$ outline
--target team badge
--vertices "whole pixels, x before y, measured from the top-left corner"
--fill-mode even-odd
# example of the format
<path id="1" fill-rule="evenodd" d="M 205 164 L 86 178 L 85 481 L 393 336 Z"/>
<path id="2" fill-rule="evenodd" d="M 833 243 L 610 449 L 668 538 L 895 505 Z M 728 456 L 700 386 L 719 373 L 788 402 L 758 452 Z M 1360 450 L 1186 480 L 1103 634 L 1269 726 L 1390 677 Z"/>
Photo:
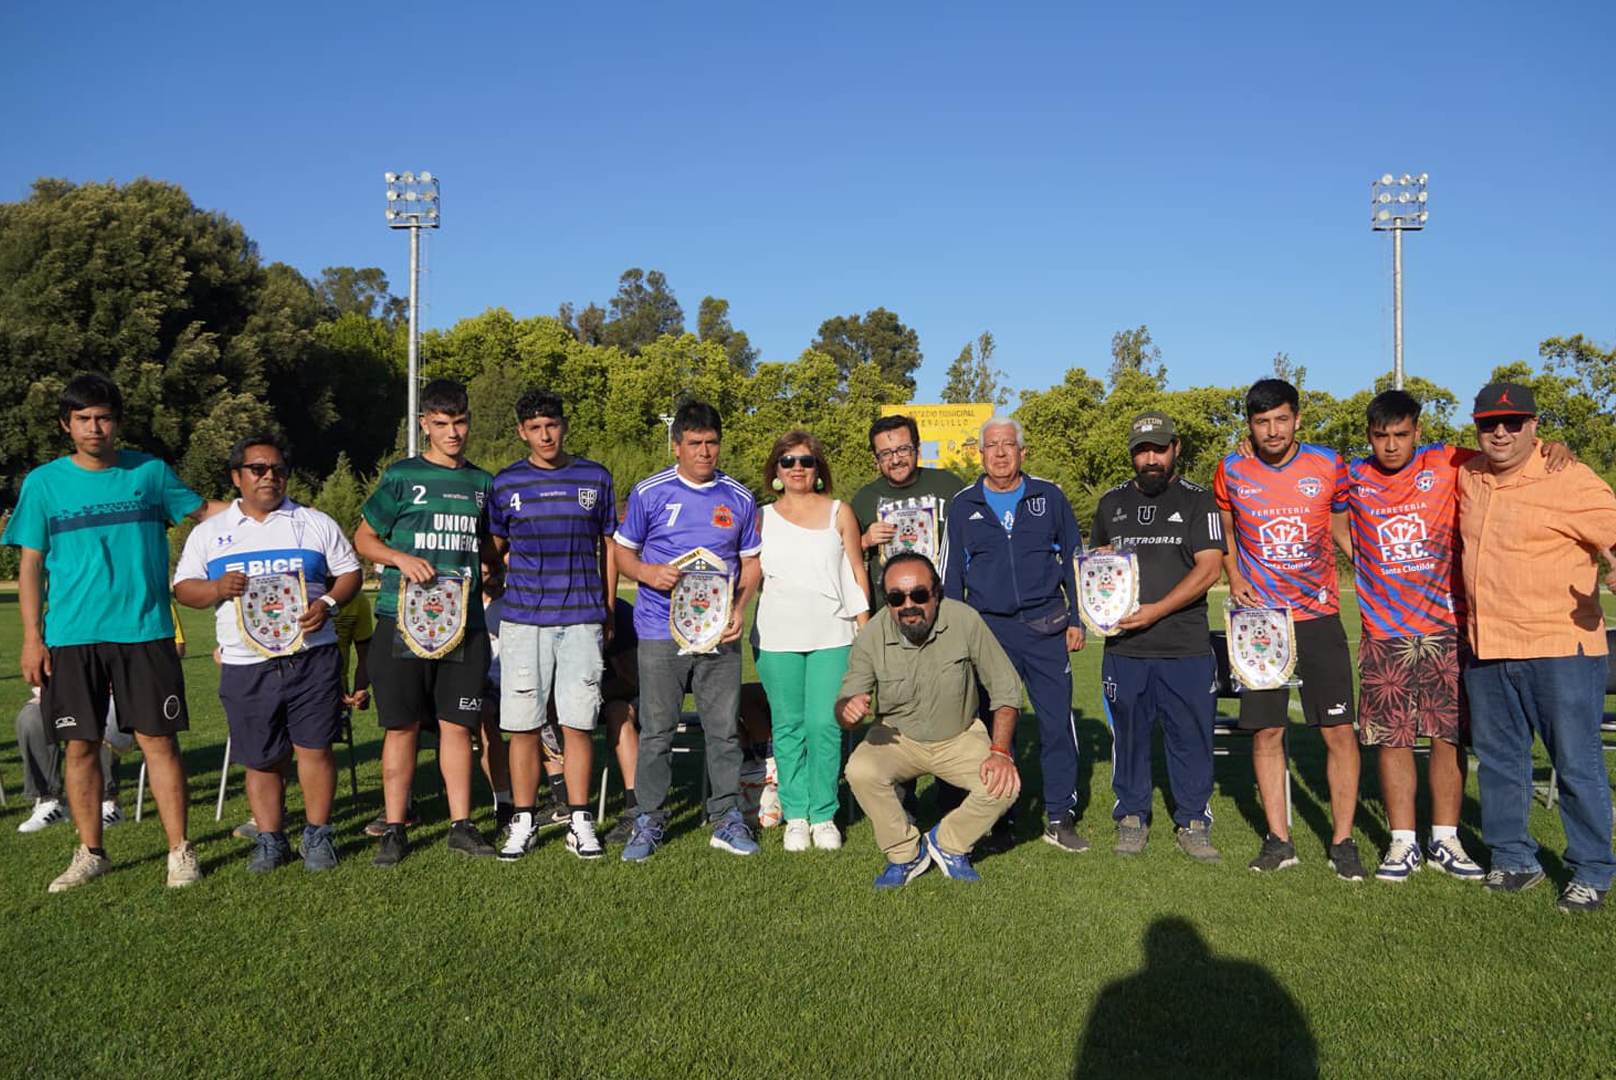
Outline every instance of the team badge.
<path id="1" fill-rule="evenodd" d="M 1315 498 L 1322 489 L 1322 481 L 1316 477 L 1306 477 L 1299 480 L 1296 485 L 1298 491 L 1307 498 Z"/>
<path id="2" fill-rule="evenodd" d="M 718 528 L 729 529 L 734 527 L 733 511 L 727 506 L 721 504 L 713 509 L 711 520 L 712 525 Z"/>
<path id="3" fill-rule="evenodd" d="M 1435 480 L 1434 472 L 1431 470 L 1424 470 L 1416 475 L 1414 483 L 1417 489 L 1422 492 L 1430 492 L 1434 486 Z"/>
<path id="4" fill-rule="evenodd" d="M 892 538 L 882 546 L 882 561 L 884 562 L 901 553 L 914 552 L 925 556 L 935 562 L 937 558 L 938 542 L 937 515 L 934 507 L 901 507 L 894 506 L 880 508 L 878 515 L 880 520 L 893 526 L 896 530 Z"/>
<path id="5" fill-rule="evenodd" d="M 1137 507 L 1137 519 L 1139 524 L 1148 525 L 1153 522 L 1156 514 L 1156 506 L 1153 504 L 1142 504 Z"/>
<path id="6" fill-rule="evenodd" d="M 730 619 L 732 595 L 732 580 L 729 567 L 721 558 L 706 548 L 699 547 L 673 561 L 672 565 L 680 571 L 680 577 L 671 590 L 669 604 L 669 622 L 671 634 L 681 653 L 709 653 L 717 648 Z"/>
<path id="7" fill-rule="evenodd" d="M 432 583 L 418 584 L 405 579 L 401 580 L 398 602 L 398 629 L 403 642 L 410 652 L 424 659 L 439 659 L 454 649 L 463 639 L 467 623 L 467 596 L 470 579 L 468 572 L 457 574 L 439 574 Z"/>
<path id="8" fill-rule="evenodd" d="M 593 488 L 584 488 L 580 487 L 577 491 L 577 499 L 581 508 L 585 510 L 592 510 L 596 504 L 597 498 L 597 490 Z"/>
<path id="9" fill-rule="evenodd" d="M 1027 498 L 1025 501 L 1025 505 L 1029 514 L 1033 516 L 1043 516 L 1046 510 L 1046 498 L 1042 496 Z"/>
<path id="10" fill-rule="evenodd" d="M 1255 690 L 1277 689 L 1288 685 L 1296 664 L 1294 618 L 1289 608 L 1237 608 L 1230 606 L 1225 608 L 1225 623 L 1231 674 L 1244 689 Z"/>
<path id="11" fill-rule="evenodd" d="M 1119 633 L 1118 623 L 1139 608 L 1138 596 L 1139 588 L 1137 556 L 1130 554 L 1099 554 L 1076 557 L 1079 603 L 1079 613 L 1084 623 L 1096 634 L 1109 637 Z"/>
<path id="12" fill-rule="evenodd" d="M 252 650 L 266 657 L 283 656 L 302 648 L 303 634 L 300 622 L 308 607 L 304 577 L 300 569 L 295 573 L 276 573 L 249 577 L 244 592 L 236 598 L 236 621 L 243 640 Z"/>

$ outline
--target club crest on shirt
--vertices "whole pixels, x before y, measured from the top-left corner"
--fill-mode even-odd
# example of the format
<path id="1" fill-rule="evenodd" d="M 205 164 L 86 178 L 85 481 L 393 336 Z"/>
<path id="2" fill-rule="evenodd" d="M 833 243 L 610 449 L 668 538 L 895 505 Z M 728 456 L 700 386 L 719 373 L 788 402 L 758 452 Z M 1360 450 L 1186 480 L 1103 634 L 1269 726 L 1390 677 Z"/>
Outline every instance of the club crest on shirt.
<path id="1" fill-rule="evenodd" d="M 1046 498 L 1041 496 L 1026 499 L 1025 504 L 1029 513 L 1034 516 L 1043 516 L 1046 510 Z"/>
<path id="2" fill-rule="evenodd" d="M 485 503 L 486 493 L 480 490 L 475 493 L 475 500 L 479 509 L 480 510 L 484 508 Z"/>
<path id="3" fill-rule="evenodd" d="M 1417 489 L 1422 492 L 1429 492 L 1433 488 L 1435 481 L 1434 471 L 1430 470 L 1424 470 L 1417 474 L 1414 481 Z"/>
<path id="4" fill-rule="evenodd" d="M 734 527 L 734 520 L 733 511 L 725 505 L 721 504 L 712 509 L 711 524 L 716 528 L 730 529 Z"/>
<path id="5" fill-rule="evenodd" d="M 1137 515 L 1138 523 L 1144 525 L 1148 525 L 1153 522 L 1156 514 L 1156 509 L 1155 505 L 1147 504 L 1137 506 Z"/>
<path id="6" fill-rule="evenodd" d="M 593 509 L 596 504 L 597 496 L 597 490 L 593 488 L 584 488 L 580 487 L 577 491 L 577 500 L 581 508 L 587 510 Z"/>
<path id="7" fill-rule="evenodd" d="M 1241 498 L 1251 498 L 1259 493 L 1259 489 L 1253 486 L 1241 485 L 1236 487 L 1236 494 Z"/>
<path id="8" fill-rule="evenodd" d="M 1298 491 L 1307 498 L 1315 498 L 1322 489 L 1322 480 L 1316 477 L 1304 477 L 1297 482 L 1296 486 Z"/>

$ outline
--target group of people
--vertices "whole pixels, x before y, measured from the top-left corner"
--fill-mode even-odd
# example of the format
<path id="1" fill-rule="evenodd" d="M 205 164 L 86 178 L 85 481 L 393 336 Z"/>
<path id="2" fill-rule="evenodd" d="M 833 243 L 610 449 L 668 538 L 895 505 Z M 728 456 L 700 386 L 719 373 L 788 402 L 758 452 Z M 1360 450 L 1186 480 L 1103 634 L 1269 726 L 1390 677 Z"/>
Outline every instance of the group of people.
<path id="1" fill-rule="evenodd" d="M 664 841 L 674 739 L 690 692 L 703 730 L 711 846 L 744 857 L 760 850 L 742 795 L 743 615 L 757 596 L 752 647 L 770 722 L 784 850 L 834 849 L 844 730 L 869 724 L 844 771 L 886 860 L 875 886 L 897 888 L 934 865 L 953 879 L 976 880 L 972 849 L 1008 843 L 1021 784 L 1014 735 L 1025 691 L 1038 725 L 1044 840 L 1065 853 L 1089 849 L 1076 817 L 1078 760 L 1070 655 L 1086 645 L 1076 568 L 1085 552 L 1133 555 L 1139 603 L 1106 634 L 1100 686 L 1113 737 L 1115 853 L 1142 853 L 1152 825 L 1151 734 L 1162 724 L 1177 845 L 1192 860 L 1211 863 L 1212 728 L 1221 671 L 1208 625 L 1208 590 L 1227 575 L 1231 606 L 1288 612 L 1304 717 L 1324 738 L 1334 831 L 1327 859 L 1342 879 L 1368 877 L 1352 837 L 1362 745 L 1376 746 L 1392 841 L 1373 876 L 1399 882 L 1425 865 L 1511 893 L 1543 880 L 1527 825 L 1534 733 L 1555 765 L 1572 879 L 1558 898 L 1562 911 L 1599 908 L 1614 875 L 1611 799 L 1599 735 L 1607 657 L 1596 560 L 1616 547 L 1616 495 L 1562 446 L 1539 441 L 1530 388 L 1494 383 L 1475 399 L 1479 452 L 1421 443 L 1419 402 L 1400 390 L 1378 394 L 1366 411 L 1369 456 L 1346 463 L 1330 448 L 1297 441 L 1300 399 L 1288 382 L 1264 378 L 1246 394 L 1248 439 L 1218 465 L 1210 492 L 1180 476 L 1174 419 L 1147 411 L 1128 430 L 1134 477 L 1100 498 L 1086 547 L 1073 508 L 1058 486 L 1025 473 L 1021 424 L 997 415 L 980 428 L 981 476 L 968 486 L 948 471 L 921 467 L 918 426 L 902 415 L 877 420 L 868 437 L 879 476 L 841 503 L 820 441 L 799 429 L 777 439 L 763 468 L 768 505 L 719 469 L 723 420 L 709 404 L 683 403 L 669 427 L 674 465 L 634 485 L 620 520 L 611 472 L 566 450 L 565 402 L 539 389 L 517 400 L 515 432 L 529 454 L 493 476 L 465 460 L 470 407 L 459 383 L 437 379 L 422 389 L 418 421 L 427 448 L 383 472 L 351 542 L 331 518 L 286 497 L 291 452 L 273 432 L 239 439 L 227 462 L 238 499 L 211 503 L 188 491 L 163 462 L 116 446 L 123 401 L 109 379 L 84 374 L 63 389 L 59 417 L 75 452 L 28 474 L 3 540 L 21 547 L 22 665 L 52 740 L 66 747 L 64 790 L 81 843 L 51 892 L 88 882 L 111 866 L 101 845 L 102 745 L 114 697 L 117 727 L 140 742 L 169 842 L 168 884 L 189 885 L 200 873 L 186 830 L 186 784 L 174 736 L 188 724 L 169 601 L 215 611 L 221 698 L 253 814 L 251 871 L 292 862 L 283 793 L 294 758 L 306 817 L 297 848 L 310 871 L 337 865 L 330 821 L 342 710 L 372 696 L 385 737 L 376 865 L 391 866 L 410 854 L 411 790 L 422 730 L 436 730 L 453 852 L 514 862 L 532 850 L 542 825 L 565 822 L 567 851 L 589 860 L 617 841 L 627 862 L 651 859 Z M 1239 694 L 1268 828 L 1251 870 L 1268 873 L 1297 863 L 1286 803 L 1288 685 Z M 594 731 L 604 720 L 624 781 L 624 813 L 603 842 L 588 806 Z M 333 620 L 359 597 L 362 559 L 382 569 L 374 630 L 351 685 Z M 1339 611 L 1336 548 L 1354 562 L 1362 620 L 1359 702 Z M 1477 755 L 1487 873 L 1457 839 L 1468 747 Z M 1416 837 L 1414 745 L 1428 738 L 1432 820 L 1424 849 Z M 471 820 L 478 744 L 497 804 L 492 843 Z M 170 580 L 165 528 L 185 516 L 198 520 Z M 937 821 L 918 825 L 914 781 L 938 779 Z M 633 608 L 617 596 L 620 575 L 639 583 Z M 555 809 L 540 808 L 542 776 L 557 794 Z"/>

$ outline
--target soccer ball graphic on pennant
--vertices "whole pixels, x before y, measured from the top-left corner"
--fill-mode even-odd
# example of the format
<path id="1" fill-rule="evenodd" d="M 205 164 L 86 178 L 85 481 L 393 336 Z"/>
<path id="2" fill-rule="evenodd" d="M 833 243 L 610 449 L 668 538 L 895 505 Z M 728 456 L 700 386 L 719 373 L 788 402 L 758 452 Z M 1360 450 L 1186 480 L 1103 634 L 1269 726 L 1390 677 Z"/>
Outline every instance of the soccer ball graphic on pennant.
<path id="1" fill-rule="evenodd" d="M 249 577 L 243 594 L 236 598 L 236 620 L 243 642 L 254 651 L 266 657 L 283 656 L 300 649 L 304 643 L 300 622 L 308 607 L 304 577 L 300 569 L 297 573 L 278 573 Z"/>
<path id="2" fill-rule="evenodd" d="M 398 606 L 398 628 L 402 639 L 411 652 L 425 659 L 437 659 L 449 653 L 463 640 L 466 626 L 469 572 L 456 575 L 438 575 L 434 581 L 422 584 L 401 579 Z"/>
<path id="3" fill-rule="evenodd" d="M 719 646 L 731 615 L 732 581 L 728 564 L 708 549 L 699 547 L 673 561 L 672 565 L 680 571 L 680 577 L 669 593 L 669 631 L 683 652 L 711 652 Z"/>

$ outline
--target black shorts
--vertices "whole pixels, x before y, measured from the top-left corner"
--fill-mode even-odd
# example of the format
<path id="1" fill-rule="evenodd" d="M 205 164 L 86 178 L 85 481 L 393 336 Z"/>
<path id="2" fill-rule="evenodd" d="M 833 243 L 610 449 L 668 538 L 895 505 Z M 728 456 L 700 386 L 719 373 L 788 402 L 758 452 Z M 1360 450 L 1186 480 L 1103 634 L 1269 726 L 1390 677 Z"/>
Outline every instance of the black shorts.
<path id="1" fill-rule="evenodd" d="M 475 731 L 481 726 L 484 690 L 492 657 L 487 631 L 468 629 L 460 646 L 450 655 L 437 660 L 426 660 L 410 654 L 398 655 L 402 648 L 393 616 L 376 619 L 376 629 L 368 655 L 368 669 L 380 727 L 399 730 L 413 725 L 444 721 Z"/>
<path id="2" fill-rule="evenodd" d="M 1297 661 L 1294 674 L 1301 682 L 1301 701 L 1306 722 L 1313 727 L 1349 725 L 1355 722 L 1352 662 L 1347 640 L 1339 616 L 1333 615 L 1295 622 Z M 1284 726 L 1288 722 L 1289 688 L 1243 692 L 1240 696 L 1239 728 L 1250 730 Z"/>
<path id="3" fill-rule="evenodd" d="M 231 756 L 250 769 L 266 771 L 290 754 L 294 746 L 317 750 L 328 749 L 340 734 L 340 710 L 339 653 L 334 643 L 247 665 L 224 664 L 220 673 L 219 697 L 224 706 L 231 742 Z"/>
<path id="4" fill-rule="evenodd" d="M 183 675 L 172 637 L 137 643 L 103 643 L 50 648 L 51 673 L 42 694 L 42 712 L 50 735 L 57 744 L 73 740 L 99 742 L 105 737 L 104 724 L 110 696 L 116 701 L 116 720 L 119 730 L 150 736 L 167 736 L 189 729 Z"/>

